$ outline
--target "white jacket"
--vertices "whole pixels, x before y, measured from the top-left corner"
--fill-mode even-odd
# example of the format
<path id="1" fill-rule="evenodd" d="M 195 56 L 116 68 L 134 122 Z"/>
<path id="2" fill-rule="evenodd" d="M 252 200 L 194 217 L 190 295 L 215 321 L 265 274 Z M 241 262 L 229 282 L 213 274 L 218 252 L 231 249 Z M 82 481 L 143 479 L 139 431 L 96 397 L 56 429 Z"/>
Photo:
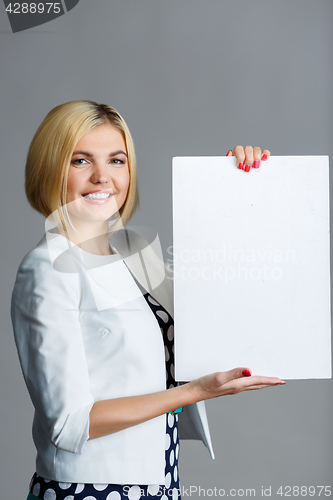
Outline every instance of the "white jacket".
<path id="1" fill-rule="evenodd" d="M 33 437 L 37 450 L 36 470 L 40 476 L 64 482 L 134 484 L 164 484 L 165 415 L 113 434 L 85 442 L 90 410 L 95 401 L 156 392 L 165 389 L 165 366 L 163 341 L 158 324 L 132 276 L 172 315 L 173 311 L 172 279 L 165 271 L 163 263 L 154 251 L 155 239 L 150 245 L 133 231 L 121 230 L 110 241 L 117 254 L 113 256 L 95 256 L 80 249 L 63 236 L 48 231 L 37 246 L 25 256 L 19 268 L 12 296 L 11 314 L 17 347 L 24 376 L 35 410 L 33 426 Z M 201 439 L 213 456 L 204 403 L 187 406 L 179 419 L 180 438 Z"/>

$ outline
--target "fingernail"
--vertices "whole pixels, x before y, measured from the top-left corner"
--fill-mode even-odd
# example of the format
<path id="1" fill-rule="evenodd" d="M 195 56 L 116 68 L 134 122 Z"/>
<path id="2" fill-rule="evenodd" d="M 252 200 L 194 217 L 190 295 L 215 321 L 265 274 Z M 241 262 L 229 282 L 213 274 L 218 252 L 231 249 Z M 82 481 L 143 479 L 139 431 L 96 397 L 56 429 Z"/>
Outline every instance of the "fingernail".
<path id="1" fill-rule="evenodd" d="M 284 385 L 287 383 L 284 381 L 282 381 L 275 384 L 276 385 Z"/>
<path id="2" fill-rule="evenodd" d="M 262 156 L 262 160 L 267 160 L 267 154 L 265 154 Z"/>
<path id="3" fill-rule="evenodd" d="M 229 150 L 226 156 L 229 156 L 230 152 L 231 154 L 232 152 L 233 151 Z"/>
<path id="4" fill-rule="evenodd" d="M 244 163 L 242 162 L 241 161 L 238 165 L 239 170 L 240 169 L 243 169 Z"/>
<path id="5" fill-rule="evenodd" d="M 250 370 L 246 369 L 242 371 L 242 375 L 245 377 L 247 377 L 251 376 L 251 374 Z"/>
<path id="6" fill-rule="evenodd" d="M 255 160 L 253 166 L 253 168 L 257 168 L 255 169 L 259 168 L 260 164 L 260 161 L 259 160 Z"/>
<path id="7" fill-rule="evenodd" d="M 249 172 L 251 168 L 251 167 L 248 163 L 245 167 L 245 172 Z"/>

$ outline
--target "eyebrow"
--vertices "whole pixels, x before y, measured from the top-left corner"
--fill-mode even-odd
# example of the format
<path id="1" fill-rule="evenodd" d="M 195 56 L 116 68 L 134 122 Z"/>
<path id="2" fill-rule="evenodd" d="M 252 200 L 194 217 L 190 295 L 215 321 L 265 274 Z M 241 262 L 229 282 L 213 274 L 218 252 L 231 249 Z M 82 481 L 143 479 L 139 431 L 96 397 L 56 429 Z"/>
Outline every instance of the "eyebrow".
<path id="1" fill-rule="evenodd" d="M 72 156 L 79 154 L 85 155 L 85 156 L 89 157 L 93 157 L 93 154 L 90 153 L 85 151 L 74 151 Z M 119 150 L 109 153 L 109 157 L 113 157 L 117 155 L 122 154 L 126 156 L 127 158 L 127 154 L 124 151 L 120 150 Z"/>

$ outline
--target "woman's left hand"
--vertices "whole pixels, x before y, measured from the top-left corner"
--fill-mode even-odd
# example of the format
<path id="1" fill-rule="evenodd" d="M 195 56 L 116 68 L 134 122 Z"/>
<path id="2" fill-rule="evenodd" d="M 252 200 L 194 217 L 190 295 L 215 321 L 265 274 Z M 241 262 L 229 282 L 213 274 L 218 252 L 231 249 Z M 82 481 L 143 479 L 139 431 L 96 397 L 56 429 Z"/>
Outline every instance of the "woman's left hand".
<path id="1" fill-rule="evenodd" d="M 240 146 L 236 146 L 232 151 L 230 150 L 228 151 L 227 156 L 235 156 L 236 158 L 237 167 L 244 170 L 248 173 L 251 169 L 251 167 L 256 168 L 260 168 L 261 161 L 266 161 L 270 155 L 270 151 L 266 149 L 262 151 L 260 147 L 245 146 L 245 147 Z"/>

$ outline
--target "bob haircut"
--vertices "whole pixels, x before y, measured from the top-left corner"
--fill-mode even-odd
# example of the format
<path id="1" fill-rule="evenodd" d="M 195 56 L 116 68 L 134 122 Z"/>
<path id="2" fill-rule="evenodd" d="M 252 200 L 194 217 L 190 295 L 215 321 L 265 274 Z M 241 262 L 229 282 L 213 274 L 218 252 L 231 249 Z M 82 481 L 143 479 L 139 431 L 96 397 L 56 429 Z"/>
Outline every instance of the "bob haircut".
<path id="1" fill-rule="evenodd" d="M 40 125 L 31 142 L 27 157 L 25 172 L 25 190 L 27 198 L 31 206 L 47 218 L 53 213 L 66 232 L 67 228 L 66 222 L 75 229 L 70 219 L 66 205 L 67 181 L 71 158 L 76 145 L 82 136 L 97 126 L 104 124 L 110 124 L 121 133 L 125 143 L 127 152 L 130 181 L 126 199 L 119 211 L 121 219 L 121 225 L 125 226 L 133 215 L 139 203 L 136 156 L 132 137 L 126 123 L 120 114 L 113 108 L 107 105 L 85 100 L 78 100 L 62 104 L 51 110 Z"/>

